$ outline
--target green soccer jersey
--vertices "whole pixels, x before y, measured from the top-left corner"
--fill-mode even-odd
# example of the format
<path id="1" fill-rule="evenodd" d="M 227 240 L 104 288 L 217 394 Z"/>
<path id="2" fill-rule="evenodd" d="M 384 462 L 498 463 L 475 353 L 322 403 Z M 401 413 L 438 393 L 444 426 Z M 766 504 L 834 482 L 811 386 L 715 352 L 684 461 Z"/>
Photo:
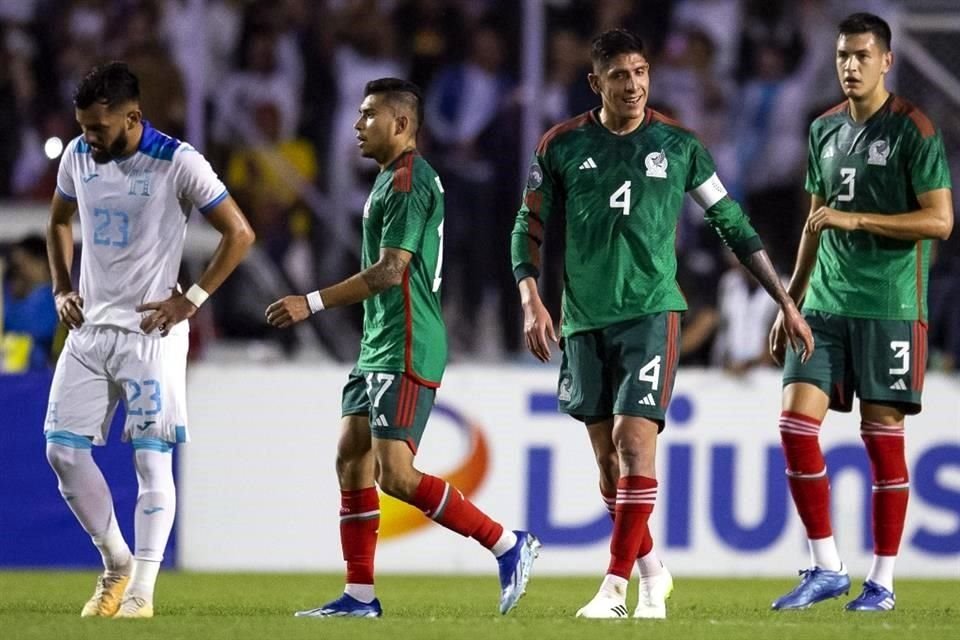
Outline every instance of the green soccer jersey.
<path id="1" fill-rule="evenodd" d="M 707 208 L 707 220 L 726 243 L 742 255 L 762 246 L 742 210 L 726 198 L 710 155 L 694 135 L 666 117 L 648 108 L 642 124 L 628 135 L 616 135 L 601 124 L 599 108 L 554 127 L 544 135 L 536 151 L 512 235 L 512 261 L 516 280 L 538 276 L 544 223 L 554 212 L 564 216 L 566 247 L 561 332 L 565 336 L 658 312 L 686 310 L 686 302 L 676 282 L 676 230 L 686 191 Z M 732 206 L 713 206 L 722 200 Z"/>
<path id="2" fill-rule="evenodd" d="M 839 211 L 898 214 L 920 209 L 917 196 L 925 192 L 951 186 L 943 140 L 929 119 L 915 107 L 901 98 L 891 95 L 880 110 L 862 124 L 852 119 L 846 102 L 826 112 L 813 122 L 810 128 L 806 191 L 824 199 L 826 205 Z M 804 308 L 854 317 L 902 320 L 924 320 L 926 316 L 926 292 L 931 242 L 897 240 L 862 231 L 851 232 L 831 229 L 822 232 L 816 261 L 804 302 Z"/>
<path id="3" fill-rule="evenodd" d="M 444 208 L 443 190 L 439 177 L 430 165 L 414 151 L 403 155 L 378 174 L 364 208 L 361 266 L 365 269 L 379 260 L 381 248 L 399 248 L 413 254 L 401 284 L 364 300 L 364 326 L 358 368 L 367 371 L 404 371 L 425 385 L 435 387 L 440 383 L 447 359 L 447 336 L 441 313 L 440 294 Z"/>

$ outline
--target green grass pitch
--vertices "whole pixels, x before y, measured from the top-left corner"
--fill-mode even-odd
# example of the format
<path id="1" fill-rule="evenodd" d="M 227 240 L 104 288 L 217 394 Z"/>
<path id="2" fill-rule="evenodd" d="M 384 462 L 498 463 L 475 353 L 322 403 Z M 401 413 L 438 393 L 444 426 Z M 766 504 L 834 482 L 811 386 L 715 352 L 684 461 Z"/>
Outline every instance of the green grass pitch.
<path id="1" fill-rule="evenodd" d="M 317 606 L 339 594 L 342 577 L 334 575 L 290 574 L 205 574 L 174 572 L 160 574 L 156 601 L 157 617 L 151 620 L 79 619 L 80 607 L 92 591 L 96 575 L 91 572 L 0 572 L 0 637 L 8 640 L 139 639 L 175 640 L 314 639 L 384 640 L 472 638 L 502 640 L 592 639 L 747 640 L 817 640 L 823 638 L 860 639 L 935 640 L 960 637 L 960 580 L 901 580 L 897 582 L 898 610 L 879 614 L 850 613 L 842 610 L 844 599 L 824 602 L 807 611 L 773 613 L 769 609 L 769 602 L 796 584 L 792 579 L 707 579 L 677 578 L 666 621 L 629 620 L 597 621 L 574 619 L 574 612 L 592 596 L 600 578 L 533 577 L 526 596 L 508 617 L 497 615 L 498 584 L 495 576 L 380 576 L 377 588 L 386 613 L 380 620 L 293 619 L 293 610 Z M 627 604 L 635 604 L 635 581 Z"/>

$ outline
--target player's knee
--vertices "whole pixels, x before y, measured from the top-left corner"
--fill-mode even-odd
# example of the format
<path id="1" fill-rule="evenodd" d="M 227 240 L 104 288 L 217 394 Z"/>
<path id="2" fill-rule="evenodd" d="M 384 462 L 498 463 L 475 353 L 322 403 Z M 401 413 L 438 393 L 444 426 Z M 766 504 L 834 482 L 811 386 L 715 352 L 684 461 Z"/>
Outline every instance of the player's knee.
<path id="1" fill-rule="evenodd" d="M 364 462 L 364 457 L 338 451 L 335 462 L 337 476 L 342 479 L 347 477 L 351 477 L 357 474 L 359 469 Z"/>
<path id="2" fill-rule="evenodd" d="M 600 476 L 600 482 L 601 492 L 605 494 L 615 493 L 620 475 L 620 463 L 618 453 L 615 450 L 596 455 L 597 464 Z"/>
<path id="3" fill-rule="evenodd" d="M 654 453 L 654 447 L 646 446 L 639 438 L 619 438 L 616 442 L 616 474 L 618 479 L 624 473 L 624 469 L 636 469 L 642 467 L 653 467 Z"/>
<path id="4" fill-rule="evenodd" d="M 419 476 L 412 467 L 401 465 L 386 464 L 380 463 L 377 483 L 383 492 L 392 497 L 406 501 L 412 498 L 419 483 Z"/>
<path id="5" fill-rule="evenodd" d="M 134 459 L 140 495 L 153 492 L 160 493 L 172 493 L 174 489 L 174 483 L 172 465 L 172 456 L 170 452 L 164 452 L 140 449 L 135 451 Z"/>
<path id="6" fill-rule="evenodd" d="M 58 476 L 62 476 L 68 473 L 79 464 L 78 455 L 90 455 L 89 451 L 51 442 L 48 442 L 46 448 L 46 457 L 51 467 Z"/>

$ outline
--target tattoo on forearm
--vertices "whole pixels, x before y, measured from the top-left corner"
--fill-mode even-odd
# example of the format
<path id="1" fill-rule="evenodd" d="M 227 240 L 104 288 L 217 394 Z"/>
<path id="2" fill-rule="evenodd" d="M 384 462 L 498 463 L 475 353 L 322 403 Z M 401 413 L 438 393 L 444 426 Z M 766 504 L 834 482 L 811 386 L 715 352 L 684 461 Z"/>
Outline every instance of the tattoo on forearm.
<path id="1" fill-rule="evenodd" d="M 788 297 L 779 277 L 766 252 L 762 249 L 749 255 L 743 263 L 744 265 L 773 299 L 780 303 L 787 297 Z"/>
<path id="2" fill-rule="evenodd" d="M 362 278 L 373 293 L 378 293 L 387 289 L 397 284 L 402 280 L 403 274 L 406 268 L 406 264 L 400 257 L 389 254 L 385 254 L 382 259 L 361 273 Z"/>

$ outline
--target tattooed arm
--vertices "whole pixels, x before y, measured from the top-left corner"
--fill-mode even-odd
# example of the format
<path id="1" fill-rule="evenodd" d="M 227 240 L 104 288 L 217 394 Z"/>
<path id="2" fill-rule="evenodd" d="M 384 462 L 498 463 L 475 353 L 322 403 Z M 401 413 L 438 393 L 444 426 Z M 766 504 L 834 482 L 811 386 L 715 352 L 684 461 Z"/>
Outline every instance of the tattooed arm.
<path id="1" fill-rule="evenodd" d="M 382 248 L 378 262 L 340 282 L 312 294 L 287 296 L 271 304 L 266 311 L 266 318 L 271 325 L 281 328 L 290 326 L 308 317 L 313 312 L 307 296 L 319 296 L 320 308 L 324 309 L 355 304 L 401 283 L 412 254 L 405 250 L 393 248 Z"/>
<path id="2" fill-rule="evenodd" d="M 761 249 L 750 254 L 742 261 L 744 265 L 773 299 L 781 306 L 777 321 L 794 351 L 800 355 L 802 361 L 807 362 L 814 351 L 814 342 L 811 330 L 798 310 L 794 301 L 783 286 L 778 275 L 765 251 Z M 771 349 L 771 354 L 778 363 L 782 363 L 782 350 L 779 355 Z"/>

